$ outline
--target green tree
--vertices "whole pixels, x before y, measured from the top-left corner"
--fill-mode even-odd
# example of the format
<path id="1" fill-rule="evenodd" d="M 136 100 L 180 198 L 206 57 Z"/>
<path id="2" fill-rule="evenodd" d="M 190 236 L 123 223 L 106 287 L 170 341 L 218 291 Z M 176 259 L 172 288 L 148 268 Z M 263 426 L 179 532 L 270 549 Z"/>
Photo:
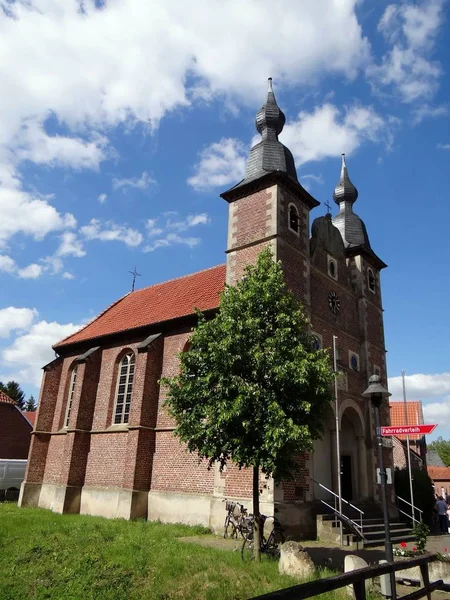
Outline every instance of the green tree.
<path id="1" fill-rule="evenodd" d="M 7 394 L 7 395 L 17 403 L 18 407 L 22 410 L 25 404 L 25 394 L 18 383 L 15 381 L 10 381 L 4 384 L 0 381 L 0 390 Z"/>
<path id="2" fill-rule="evenodd" d="M 295 456 L 312 448 L 313 441 L 321 437 L 325 413 L 330 403 L 333 373 L 327 351 L 314 349 L 314 338 L 309 331 L 309 323 L 300 304 L 285 285 L 281 264 L 274 262 L 270 250 L 263 250 L 255 265 L 246 268 L 244 278 L 235 286 L 227 286 L 221 297 L 219 312 L 209 321 L 201 314 L 190 339 L 190 350 L 181 354 L 179 375 L 161 381 L 167 388 L 166 403 L 177 424 L 175 432 L 191 451 L 208 460 L 210 468 L 216 460 L 222 469 L 230 459 L 239 467 L 253 468 L 253 510 L 255 517 L 255 558 L 259 559 L 260 546 L 259 471 L 266 475 L 289 476 L 293 473 Z"/>
<path id="3" fill-rule="evenodd" d="M 37 410 L 37 405 L 36 403 L 33 395 L 31 395 L 27 401 L 24 407 L 24 409 L 25 411 L 34 412 Z"/>
<path id="4" fill-rule="evenodd" d="M 428 445 L 428 449 L 437 452 L 437 453 L 446 466 L 450 466 L 450 440 L 445 440 L 441 437 L 437 437 L 439 438 Z"/>

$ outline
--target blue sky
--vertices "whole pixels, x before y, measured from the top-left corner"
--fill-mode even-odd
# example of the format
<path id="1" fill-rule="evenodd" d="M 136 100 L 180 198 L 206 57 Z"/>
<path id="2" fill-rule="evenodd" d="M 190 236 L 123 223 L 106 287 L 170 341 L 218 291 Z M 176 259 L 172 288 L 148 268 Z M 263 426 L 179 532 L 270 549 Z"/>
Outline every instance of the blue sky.
<path id="1" fill-rule="evenodd" d="M 50 345 L 74 330 L 130 289 L 133 267 L 138 267 L 140 287 L 224 262 L 228 207 L 218 194 L 240 180 L 255 131 L 254 114 L 265 98 L 268 76 L 273 76 L 276 98 L 288 117 L 281 139 L 294 153 L 300 181 L 323 204 L 311 214 L 312 218 L 325 213 L 324 203 L 330 200 L 339 176 L 341 152 L 346 152 L 350 176 L 360 192 L 355 211 L 365 220 L 373 249 L 389 266 L 382 275 L 388 367 L 393 398 L 401 398 L 400 370 L 407 371 L 408 398 L 424 400 L 426 421 L 440 423 L 434 434 L 450 437 L 450 370 L 446 340 L 450 339 L 448 242 L 450 167 L 449 3 L 442 0 L 387 2 L 314 0 L 193 0 L 187 12 L 184 0 L 143 2 L 139 0 L 76 1 L 32 0 L 11 2 L 0 0 L 0 53 L 2 57 L 0 115 L 0 379 L 17 379 L 29 393 L 37 395 L 42 366 L 53 357 Z"/>

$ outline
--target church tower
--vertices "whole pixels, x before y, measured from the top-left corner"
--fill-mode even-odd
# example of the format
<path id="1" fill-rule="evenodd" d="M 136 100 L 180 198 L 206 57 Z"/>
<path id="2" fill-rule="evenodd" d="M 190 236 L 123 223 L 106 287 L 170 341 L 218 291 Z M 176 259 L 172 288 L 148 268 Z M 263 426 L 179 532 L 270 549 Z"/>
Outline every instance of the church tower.
<path id="1" fill-rule="evenodd" d="M 333 224 L 340 232 L 345 248 L 345 253 L 350 270 L 352 282 L 357 293 L 360 320 L 362 369 L 366 371 L 368 375 L 377 374 L 381 376 L 384 386 L 387 381 L 385 358 L 385 352 L 383 318 L 380 281 L 380 271 L 387 266 L 372 250 L 365 224 L 362 220 L 353 210 L 353 206 L 358 197 L 358 191 L 350 179 L 345 158 L 343 153 L 340 179 L 333 193 L 333 199 L 339 207 L 339 212 L 333 219 Z"/>
<path id="2" fill-rule="evenodd" d="M 229 204 L 228 240 L 227 245 L 227 283 L 232 284 L 241 278 L 246 265 L 254 263 L 258 255 L 265 246 L 270 246 L 276 260 L 282 261 L 287 283 L 305 305 L 309 307 L 310 303 L 309 276 L 309 211 L 320 204 L 299 183 L 292 153 L 277 139 L 285 124 L 285 115 L 277 104 L 272 85 L 272 79 L 269 77 L 269 87 L 266 101 L 256 115 L 256 128 L 262 139 L 252 147 L 247 163 L 244 179 L 232 188 L 221 195 Z"/>

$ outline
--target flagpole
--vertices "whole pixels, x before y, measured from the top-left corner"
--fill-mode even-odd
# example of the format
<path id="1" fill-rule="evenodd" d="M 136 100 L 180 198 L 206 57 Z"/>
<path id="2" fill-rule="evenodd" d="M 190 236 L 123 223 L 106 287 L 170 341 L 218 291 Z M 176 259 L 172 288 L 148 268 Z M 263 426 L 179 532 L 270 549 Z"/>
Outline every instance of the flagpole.
<path id="1" fill-rule="evenodd" d="M 407 447 L 408 466 L 410 489 L 411 507 L 412 515 L 412 519 L 413 527 L 415 524 L 415 516 L 414 505 L 413 488 L 412 471 L 411 462 L 410 447 L 409 434 L 406 435 Z M 405 372 L 403 369 L 401 372 L 402 379 L 403 397 L 404 407 L 405 421 L 405 425 L 408 426 L 408 416 L 406 395 L 405 376 Z"/>
<path id="2" fill-rule="evenodd" d="M 340 439 L 339 405 L 338 396 L 338 381 L 337 358 L 337 352 L 336 345 L 338 337 L 333 334 L 333 365 L 334 369 L 335 401 L 335 411 L 336 433 L 336 457 L 338 500 L 339 513 L 342 515 L 342 500 L 341 477 Z M 340 545 L 343 546 L 343 529 L 342 518 L 339 519 L 340 527 Z"/>

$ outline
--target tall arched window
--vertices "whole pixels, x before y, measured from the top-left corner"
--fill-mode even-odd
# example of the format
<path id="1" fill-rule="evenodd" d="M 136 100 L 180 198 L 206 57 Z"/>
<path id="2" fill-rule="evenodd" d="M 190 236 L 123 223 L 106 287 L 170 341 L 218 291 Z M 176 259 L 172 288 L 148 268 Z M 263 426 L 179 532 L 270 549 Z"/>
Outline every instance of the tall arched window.
<path id="1" fill-rule="evenodd" d="M 299 234 L 299 214 L 297 209 L 295 205 L 290 203 L 289 208 L 289 212 L 288 216 L 289 220 L 288 226 L 289 224 L 289 229 L 297 234 Z"/>
<path id="2" fill-rule="evenodd" d="M 76 365 L 72 370 L 69 386 L 67 400 L 67 405 L 65 418 L 64 423 L 64 427 L 67 428 L 69 423 L 70 416 L 75 388 L 77 375 L 77 371 L 78 365 Z"/>
<path id="3" fill-rule="evenodd" d="M 123 357 L 119 365 L 118 379 L 116 397 L 114 417 L 114 424 L 123 424 L 128 423 L 130 410 L 131 399 L 135 368 L 135 357 L 134 353 L 129 353 Z"/>

